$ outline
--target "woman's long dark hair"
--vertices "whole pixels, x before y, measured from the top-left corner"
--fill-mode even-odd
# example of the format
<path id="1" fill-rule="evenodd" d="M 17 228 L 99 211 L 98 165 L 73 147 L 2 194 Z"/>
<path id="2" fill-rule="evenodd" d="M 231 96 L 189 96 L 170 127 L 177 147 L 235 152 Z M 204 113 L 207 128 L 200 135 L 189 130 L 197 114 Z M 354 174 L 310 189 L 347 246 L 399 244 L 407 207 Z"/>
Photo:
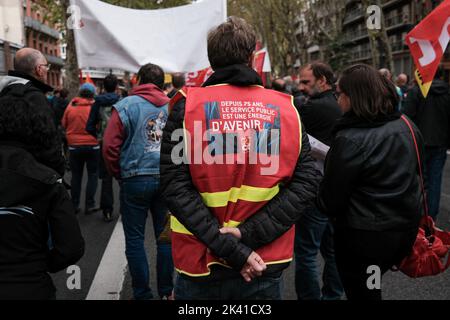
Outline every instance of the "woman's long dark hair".
<path id="1" fill-rule="evenodd" d="M 351 108 L 356 116 L 370 121 L 375 119 L 380 116 L 387 115 L 395 112 L 399 101 L 399 97 L 395 86 L 391 81 L 384 77 L 374 68 L 365 64 L 356 64 L 344 70 L 339 81 L 340 90 L 350 98 Z"/>

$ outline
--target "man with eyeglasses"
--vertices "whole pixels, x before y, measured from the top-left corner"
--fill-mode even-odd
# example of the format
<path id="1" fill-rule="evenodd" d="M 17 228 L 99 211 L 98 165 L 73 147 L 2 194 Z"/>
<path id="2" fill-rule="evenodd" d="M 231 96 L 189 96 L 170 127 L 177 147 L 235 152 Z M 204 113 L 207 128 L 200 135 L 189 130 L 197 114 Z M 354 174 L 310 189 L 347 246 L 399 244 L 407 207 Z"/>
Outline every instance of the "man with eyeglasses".
<path id="1" fill-rule="evenodd" d="M 54 115 L 46 97 L 46 93 L 54 91 L 52 87 L 46 84 L 48 72 L 50 67 L 45 57 L 40 51 L 30 48 L 24 48 L 17 51 L 14 60 L 14 71 L 9 71 L 7 76 L 0 81 L 0 98 L 9 97 L 25 100 L 30 106 L 29 112 L 35 114 L 36 121 L 40 121 L 45 118 L 50 117 L 52 120 L 52 124 L 51 128 L 43 128 L 43 130 L 55 132 L 51 135 L 55 138 L 51 142 L 52 148 L 43 148 L 33 145 L 26 146 L 27 150 L 32 153 L 37 160 L 43 164 L 55 170 L 58 174 L 63 175 L 65 166 L 62 150 L 61 138 L 58 133 L 56 124 L 54 122 Z M 16 116 L 20 119 L 20 114 Z"/>

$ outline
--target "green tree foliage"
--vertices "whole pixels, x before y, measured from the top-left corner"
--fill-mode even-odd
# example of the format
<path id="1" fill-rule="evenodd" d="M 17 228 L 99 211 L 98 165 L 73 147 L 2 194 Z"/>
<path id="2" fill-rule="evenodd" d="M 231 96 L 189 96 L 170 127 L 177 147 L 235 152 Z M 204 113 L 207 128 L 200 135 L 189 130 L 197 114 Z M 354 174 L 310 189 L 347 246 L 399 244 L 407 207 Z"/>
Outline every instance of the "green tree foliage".
<path id="1" fill-rule="evenodd" d="M 262 42 L 268 49 L 274 71 L 277 75 L 286 75 L 291 72 L 291 68 L 299 57 L 301 48 L 296 36 L 296 32 L 299 26 L 299 15 L 305 4 L 305 0 L 228 0 L 228 14 L 243 18 L 253 25 L 258 32 Z"/>

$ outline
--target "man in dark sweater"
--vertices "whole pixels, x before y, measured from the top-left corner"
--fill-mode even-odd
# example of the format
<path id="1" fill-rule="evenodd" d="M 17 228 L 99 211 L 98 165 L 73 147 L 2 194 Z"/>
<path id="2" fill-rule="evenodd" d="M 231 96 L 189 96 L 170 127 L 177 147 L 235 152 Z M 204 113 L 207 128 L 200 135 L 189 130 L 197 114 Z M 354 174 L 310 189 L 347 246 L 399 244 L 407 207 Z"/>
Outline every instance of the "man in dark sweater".
<path id="1" fill-rule="evenodd" d="M 326 215 L 323 214 L 313 205 L 307 209 L 296 225 L 295 255 L 296 261 L 296 291 L 299 300 L 334 300 L 342 298 L 343 290 L 337 270 L 334 255 L 333 228 Z M 341 117 L 341 112 L 333 91 L 334 76 L 330 67 L 324 63 L 317 62 L 306 65 L 300 69 L 300 90 L 308 99 L 303 103 L 299 99 L 295 99 L 295 104 L 300 114 L 307 133 L 326 145 L 330 146 L 333 139 L 332 130 L 337 119 Z M 317 263 L 317 256 L 320 251 L 325 261 L 325 268 L 323 276 L 323 282 L 322 295 L 319 280 L 319 269 Z"/>
<path id="2" fill-rule="evenodd" d="M 450 114 L 450 89 L 449 84 L 442 80 L 443 72 L 442 68 L 439 68 L 432 84 L 427 98 L 424 98 L 420 92 L 420 89 L 416 86 L 411 89 L 403 106 L 403 112 L 414 121 L 420 130 L 425 141 L 425 177 L 426 183 L 428 208 L 431 216 L 436 219 L 439 212 L 443 169 L 447 158 L 447 154 L 450 132 L 449 128 Z"/>
<path id="3" fill-rule="evenodd" d="M 37 149 L 37 145 L 27 144 L 26 149 L 34 155 L 38 161 L 53 169 L 62 176 L 65 168 L 65 161 L 63 157 L 61 137 L 58 133 L 57 126 L 54 120 L 55 116 L 51 108 L 45 94 L 54 90 L 46 84 L 48 71 L 50 66 L 42 53 L 36 50 L 29 48 L 23 48 L 17 52 L 14 61 L 14 71 L 9 71 L 7 76 L 0 83 L 0 98 L 8 96 L 17 99 L 24 99 L 30 106 L 28 111 L 39 115 L 40 118 L 46 118 L 50 117 L 52 121 L 49 128 L 42 128 L 42 130 L 48 130 L 52 133 L 50 136 L 49 147 L 45 149 Z M 0 113 L 5 112 L 0 109 Z"/>

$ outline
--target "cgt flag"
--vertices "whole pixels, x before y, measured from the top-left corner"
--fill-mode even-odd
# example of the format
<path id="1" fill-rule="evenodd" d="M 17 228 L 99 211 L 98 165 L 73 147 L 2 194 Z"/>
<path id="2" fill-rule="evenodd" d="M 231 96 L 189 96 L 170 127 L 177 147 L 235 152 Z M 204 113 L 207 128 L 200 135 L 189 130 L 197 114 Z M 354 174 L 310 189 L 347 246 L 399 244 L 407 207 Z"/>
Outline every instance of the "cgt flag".
<path id="1" fill-rule="evenodd" d="M 434 10 L 409 33 L 406 37 L 406 43 L 409 47 L 417 69 L 415 76 L 424 97 L 427 97 L 432 82 L 442 57 L 450 40 L 450 0 L 445 0 Z"/>

